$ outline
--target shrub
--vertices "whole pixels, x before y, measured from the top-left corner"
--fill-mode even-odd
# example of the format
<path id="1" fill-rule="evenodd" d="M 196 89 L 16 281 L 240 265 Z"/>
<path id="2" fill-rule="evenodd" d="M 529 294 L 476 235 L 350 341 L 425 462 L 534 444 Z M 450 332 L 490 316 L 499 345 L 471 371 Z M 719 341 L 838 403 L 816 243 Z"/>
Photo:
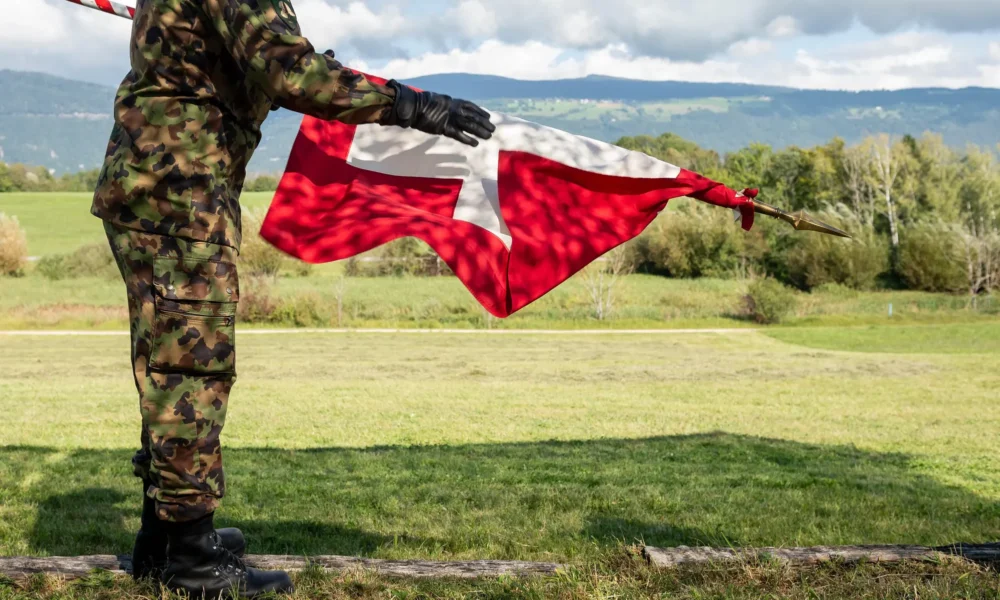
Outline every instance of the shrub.
<path id="1" fill-rule="evenodd" d="M 759 232 L 746 233 L 734 223 L 732 212 L 689 202 L 677 210 L 666 213 L 653 224 L 646 239 L 635 243 L 635 252 L 647 254 L 646 258 L 656 271 L 664 272 L 674 277 L 688 278 L 701 277 L 734 277 L 756 269 L 766 252 L 767 245 Z"/>
<path id="2" fill-rule="evenodd" d="M 280 272 L 285 260 L 285 255 L 271 244 L 261 237 L 259 233 L 264 216 L 254 211 L 246 211 L 243 215 L 242 221 L 243 237 L 239 254 L 241 271 L 248 275 L 256 277 L 277 277 Z"/>
<path id="3" fill-rule="evenodd" d="M 51 280 L 59 280 L 69 278 L 66 262 L 67 255 L 63 254 L 53 254 L 40 258 L 35 267 L 35 271 L 45 277 Z"/>
<path id="4" fill-rule="evenodd" d="M 838 283 L 828 283 L 812 288 L 811 293 L 817 295 L 823 295 L 834 298 L 843 299 L 855 298 L 859 296 L 858 291 L 854 288 L 849 287 Z"/>
<path id="5" fill-rule="evenodd" d="M 314 265 L 310 263 L 289 257 L 289 261 L 291 265 L 291 270 L 294 275 L 298 277 L 308 277 L 313 273 Z"/>
<path id="6" fill-rule="evenodd" d="M 265 323 L 274 320 L 274 314 L 278 307 L 277 301 L 272 297 L 271 284 L 271 279 L 266 277 L 245 276 L 240 283 L 240 297 L 237 309 L 237 314 L 239 321 L 247 323 Z"/>
<path id="7" fill-rule="evenodd" d="M 307 293 L 284 299 L 280 302 L 272 317 L 272 321 L 290 324 L 301 327 L 329 325 L 330 317 L 320 297 L 314 293 Z"/>
<path id="8" fill-rule="evenodd" d="M 15 276 L 23 275 L 24 269 L 27 262 L 27 237 L 17 218 L 13 216 L 9 217 L 0 212 L 0 275 Z"/>
<path id="9" fill-rule="evenodd" d="M 968 279 L 961 233 L 956 227 L 940 223 L 923 223 L 904 229 L 900 245 L 898 270 L 900 275 L 910 288 L 933 292 L 957 292 L 968 288 Z"/>
<path id="10" fill-rule="evenodd" d="M 407 275 L 416 276 L 439 275 L 443 273 L 438 267 L 439 259 L 430 247 L 422 241 L 411 237 L 406 237 L 392 242 L 379 248 L 377 252 L 378 262 L 372 263 L 377 275 L 389 275 L 400 276 Z"/>
<path id="11" fill-rule="evenodd" d="M 107 242 L 84 245 L 68 256 L 66 260 L 69 271 L 76 277 L 92 275 L 110 276 L 118 274 L 114 256 Z"/>
<path id="12" fill-rule="evenodd" d="M 356 256 L 346 260 L 344 270 L 346 277 L 357 277 L 362 276 L 363 272 L 361 260 Z"/>
<path id="13" fill-rule="evenodd" d="M 345 274 L 350 277 L 415 276 L 447 276 L 453 274 L 447 264 L 423 241 L 409 237 L 396 240 L 380 247 L 368 256 L 374 260 L 363 260 L 358 257 L 350 258 L 345 265 Z"/>
<path id="14" fill-rule="evenodd" d="M 801 289 L 808 290 L 827 284 L 840 284 L 857 290 L 868 290 L 874 288 L 879 276 L 889 269 L 889 252 L 887 242 L 873 231 L 845 213 L 832 211 L 826 211 L 817 215 L 822 220 L 850 232 L 854 238 L 850 240 L 838 237 L 807 232 L 796 235 L 785 253 L 788 281 Z"/>
<path id="15" fill-rule="evenodd" d="M 107 243 L 96 243 L 83 246 L 72 252 L 67 254 L 48 255 L 40 259 L 36 267 L 37 272 L 50 279 L 55 280 L 91 276 L 116 277 L 118 272 L 114 257 Z"/>
<path id="16" fill-rule="evenodd" d="M 776 280 L 769 278 L 758 279 L 751 283 L 744 301 L 744 306 L 748 314 L 756 321 L 763 324 L 775 324 L 780 322 L 795 310 L 797 303 L 797 299 L 794 291 Z"/>
<path id="17" fill-rule="evenodd" d="M 330 309 L 324 306 L 321 298 L 315 293 L 298 294 L 287 298 L 277 298 L 273 293 L 273 278 L 266 276 L 249 276 L 241 280 L 240 300 L 238 306 L 238 319 L 245 323 L 279 323 L 303 327 L 328 325 L 331 318 Z"/>
<path id="18" fill-rule="evenodd" d="M 247 181 L 244 186 L 244 191 L 249 192 L 272 192 L 277 189 L 279 182 L 278 178 L 268 175 L 261 175 Z"/>

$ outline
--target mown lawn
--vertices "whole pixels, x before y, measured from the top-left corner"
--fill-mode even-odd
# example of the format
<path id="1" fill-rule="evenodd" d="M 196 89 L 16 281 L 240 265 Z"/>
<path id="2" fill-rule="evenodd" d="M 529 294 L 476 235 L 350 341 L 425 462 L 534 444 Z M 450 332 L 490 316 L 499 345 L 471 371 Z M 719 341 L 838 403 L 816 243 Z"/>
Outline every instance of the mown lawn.
<path id="1" fill-rule="evenodd" d="M 1000 579 L 965 567 L 831 568 L 793 572 L 770 566 L 655 575 L 621 550 L 626 545 L 776 545 L 981 542 L 1000 539 L 1000 471 L 995 458 L 1000 429 L 1000 324 L 903 328 L 858 328 L 843 341 L 811 327 L 762 333 L 585 336 L 397 334 L 393 335 L 245 335 L 239 339 L 239 380 L 225 434 L 230 491 L 217 520 L 244 528 L 256 553 L 346 554 L 391 558 L 503 558 L 569 562 L 575 570 L 554 580 L 425 583 L 395 582 L 365 575 L 335 578 L 306 573 L 301 597 L 791 597 L 995 597 Z M 138 523 L 139 493 L 127 463 L 139 432 L 125 337 L 0 337 L 0 555 L 64 555 L 126 552 Z M 98 578 L 81 588 L 38 581 L 31 590 L 0 584 L 0 597 L 133 597 L 154 591 Z"/>

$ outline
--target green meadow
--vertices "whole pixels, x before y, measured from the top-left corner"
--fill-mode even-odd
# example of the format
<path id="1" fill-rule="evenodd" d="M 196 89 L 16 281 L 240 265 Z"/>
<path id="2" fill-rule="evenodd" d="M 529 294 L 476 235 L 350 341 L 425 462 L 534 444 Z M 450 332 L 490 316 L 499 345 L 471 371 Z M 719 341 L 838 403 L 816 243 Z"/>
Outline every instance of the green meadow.
<path id="1" fill-rule="evenodd" d="M 982 542 L 1000 539 L 1000 477 L 994 445 L 1000 432 L 1000 325 L 994 324 L 854 328 L 837 337 L 827 328 L 647 335 L 445 334 L 246 334 L 240 337 L 237 383 L 224 436 L 230 490 L 217 520 L 245 529 L 256 553 L 335 554 L 391 558 L 544 560 L 570 564 L 570 571 L 555 580 L 455 582 L 398 582 L 369 575 L 303 574 L 300 597 L 860 597 L 955 597 L 986 597 L 997 576 L 970 566 L 828 567 L 792 574 L 768 564 L 682 573 L 655 573 L 626 550 L 635 544 L 724 546 Z M 5 417 L 0 449 L 0 555 L 59 555 L 125 553 L 138 522 L 139 497 L 128 462 L 139 435 L 125 336 L 42 337 L 0 337 L 0 413 Z M 36 597 L 130 598 L 158 591 L 99 576 L 87 585 L 35 580 Z M 0 597 L 22 597 L 27 588 L 0 584 Z"/>
<path id="2" fill-rule="evenodd" d="M 640 545 L 783 546 L 850 544 L 939 544 L 1000 541 L 1000 468 L 995 456 L 1000 423 L 1000 307 L 994 299 L 893 290 L 860 292 L 834 286 L 797 294 L 796 308 L 781 326 L 759 327 L 741 310 L 748 281 L 627 276 L 617 288 L 613 317 L 597 321 L 585 284 L 575 277 L 509 320 L 491 319 L 454 277 L 346 277 L 344 263 L 305 268 L 289 260 L 268 291 L 282 307 L 271 320 L 240 323 L 238 377 L 223 438 L 229 489 L 217 522 L 244 529 L 254 554 L 345 555 L 394 559 L 510 559 L 560 562 L 567 567 L 555 577 L 423 581 L 394 579 L 363 571 L 334 574 L 313 570 L 298 574 L 296 598 L 365 599 L 456 598 L 908 598 L 1000 598 L 1000 579 L 994 570 L 965 563 L 788 567 L 761 562 L 656 572 L 637 555 Z M 128 461 L 139 439 L 137 402 L 129 365 L 123 286 L 114 271 L 50 280 L 30 264 L 25 276 L 0 280 L 0 557 L 127 553 L 139 521 L 140 497 Z M 85 194 L 0 194 L 0 212 L 19 216 L 34 257 L 70 253 L 84 245 L 106 243 Z M 124 600 L 171 597 L 157 587 L 99 573 L 74 583 L 41 576 L 17 582 L 0 578 L 0 600 Z M 363 333 L 362 328 L 464 330 L 468 333 Z M 247 194 L 246 208 L 265 209 L 270 194 Z M 85 335 L 38 335 L 39 330 L 78 330 Z M 311 332 L 301 328 L 344 328 L 349 332 Z M 624 333 L 629 329 L 690 331 Z"/>

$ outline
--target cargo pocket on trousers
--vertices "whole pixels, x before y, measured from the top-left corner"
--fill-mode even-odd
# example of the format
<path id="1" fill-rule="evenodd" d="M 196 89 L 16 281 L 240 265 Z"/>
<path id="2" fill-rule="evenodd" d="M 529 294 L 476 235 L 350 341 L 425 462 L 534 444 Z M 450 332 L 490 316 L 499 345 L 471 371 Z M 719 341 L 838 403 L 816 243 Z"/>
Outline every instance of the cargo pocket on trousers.
<path id="1" fill-rule="evenodd" d="M 162 259 L 154 263 L 153 291 L 155 307 L 149 366 L 153 372 L 204 375 L 235 374 L 235 325 L 237 304 L 239 297 L 235 268 L 233 264 L 198 260 Z"/>

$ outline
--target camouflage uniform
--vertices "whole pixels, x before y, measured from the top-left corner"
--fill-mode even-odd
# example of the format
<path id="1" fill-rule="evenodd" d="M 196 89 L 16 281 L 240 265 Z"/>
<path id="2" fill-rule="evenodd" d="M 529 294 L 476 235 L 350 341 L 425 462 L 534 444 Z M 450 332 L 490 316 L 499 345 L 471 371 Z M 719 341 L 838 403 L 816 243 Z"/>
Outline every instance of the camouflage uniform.
<path id="1" fill-rule="evenodd" d="M 141 448 L 133 460 L 136 474 L 153 482 L 148 494 L 155 499 L 158 517 L 183 523 L 213 512 L 225 490 L 219 437 L 224 424 L 228 397 L 236 376 L 234 325 L 239 292 L 236 264 L 241 236 L 239 199 L 248 163 L 261 137 L 260 126 L 271 109 L 280 106 L 321 118 L 357 123 L 382 123 L 389 119 L 396 91 L 343 68 L 330 53 L 318 54 L 303 36 L 288 0 L 139 0 L 131 40 L 131 70 L 116 95 L 114 125 L 91 211 L 103 220 L 127 289 L 132 337 L 132 358 L 142 417 Z"/>

